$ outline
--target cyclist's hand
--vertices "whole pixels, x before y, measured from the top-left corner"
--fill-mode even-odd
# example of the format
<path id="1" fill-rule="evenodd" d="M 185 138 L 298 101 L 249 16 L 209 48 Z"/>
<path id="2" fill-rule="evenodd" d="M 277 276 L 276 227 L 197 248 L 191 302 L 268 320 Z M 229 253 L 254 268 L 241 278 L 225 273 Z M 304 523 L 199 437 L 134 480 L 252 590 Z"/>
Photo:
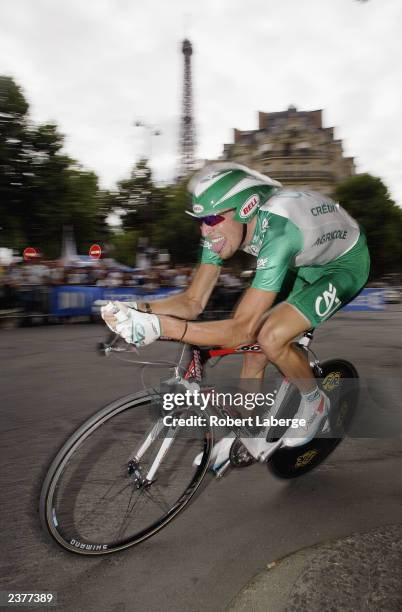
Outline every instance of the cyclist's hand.
<path id="1" fill-rule="evenodd" d="M 110 330 L 116 333 L 116 325 L 118 321 L 115 317 L 115 315 L 120 309 L 121 302 L 117 301 L 112 301 L 101 307 L 100 311 L 102 319 L 103 319 Z M 133 309 L 138 310 L 138 302 L 123 302 L 127 307 Z"/>
<path id="2" fill-rule="evenodd" d="M 161 333 L 161 329 L 159 319 L 156 315 L 140 312 L 129 306 L 123 302 L 115 302 L 108 308 L 109 304 L 104 308 L 108 310 L 102 316 L 110 328 L 124 338 L 126 342 L 134 344 L 138 347 L 145 346 L 151 343 L 160 337 Z"/>
<path id="3" fill-rule="evenodd" d="M 138 307 L 138 302 L 134 301 L 125 301 L 124 304 L 128 307 L 136 310 L 140 309 Z M 120 305 L 120 302 L 116 302 L 114 303 L 119 303 Z"/>
<path id="4" fill-rule="evenodd" d="M 110 330 L 116 333 L 116 325 L 118 322 L 116 318 L 115 319 L 115 315 L 119 310 L 119 306 L 117 306 L 117 302 L 109 302 L 104 306 L 102 306 L 100 310 L 101 316 Z"/>

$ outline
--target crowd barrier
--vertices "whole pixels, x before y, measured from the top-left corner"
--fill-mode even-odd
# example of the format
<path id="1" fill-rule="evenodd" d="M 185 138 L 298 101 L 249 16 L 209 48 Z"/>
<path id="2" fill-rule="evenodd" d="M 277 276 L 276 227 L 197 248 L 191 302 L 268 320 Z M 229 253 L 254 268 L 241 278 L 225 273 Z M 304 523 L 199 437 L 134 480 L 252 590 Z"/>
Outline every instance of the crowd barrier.
<path id="1" fill-rule="evenodd" d="M 27 317 L 44 319 L 49 318 L 92 317 L 99 314 L 100 306 L 108 301 L 116 300 L 123 301 L 150 301 L 159 299 L 182 292 L 183 288 L 163 287 L 151 293 L 139 287 L 108 287 L 68 285 L 50 287 L 46 286 L 21 287 L 14 305 L 9 302 L 0 305 L 0 324 L 3 319 L 13 318 L 16 325 L 22 319 Z M 385 295 L 385 290 L 381 288 L 365 288 L 354 300 L 344 307 L 342 311 L 381 311 L 386 308 Z M 219 287 L 214 293 L 208 305 L 206 318 L 214 317 L 219 318 L 219 313 L 227 313 L 231 311 L 241 295 L 241 291 L 232 291 Z"/>
<path id="2" fill-rule="evenodd" d="M 385 296 L 386 290 L 379 288 L 365 288 L 359 295 L 342 309 L 344 311 L 380 311 L 386 308 Z"/>
<path id="3" fill-rule="evenodd" d="M 60 286 L 52 288 L 50 299 L 50 314 L 54 316 L 90 316 L 97 313 L 98 309 L 94 309 L 94 305 L 100 302 L 115 301 L 150 301 L 163 298 L 182 291 L 182 288 L 161 288 L 154 292 L 150 293 L 139 288 L 123 287 L 109 288 L 111 287 L 64 286 Z"/>

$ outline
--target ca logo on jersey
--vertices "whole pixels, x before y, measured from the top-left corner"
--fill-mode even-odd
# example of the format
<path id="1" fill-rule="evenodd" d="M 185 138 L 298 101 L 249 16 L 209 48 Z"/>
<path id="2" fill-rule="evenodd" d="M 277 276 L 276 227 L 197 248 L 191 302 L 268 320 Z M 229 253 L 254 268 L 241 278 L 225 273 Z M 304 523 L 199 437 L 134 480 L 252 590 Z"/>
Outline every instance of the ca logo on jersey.
<path id="1" fill-rule="evenodd" d="M 337 291 L 336 287 L 329 283 L 328 290 L 324 291 L 323 295 L 317 297 L 315 304 L 315 308 L 317 315 L 322 318 L 327 316 L 337 309 L 341 302 L 336 295 Z"/>

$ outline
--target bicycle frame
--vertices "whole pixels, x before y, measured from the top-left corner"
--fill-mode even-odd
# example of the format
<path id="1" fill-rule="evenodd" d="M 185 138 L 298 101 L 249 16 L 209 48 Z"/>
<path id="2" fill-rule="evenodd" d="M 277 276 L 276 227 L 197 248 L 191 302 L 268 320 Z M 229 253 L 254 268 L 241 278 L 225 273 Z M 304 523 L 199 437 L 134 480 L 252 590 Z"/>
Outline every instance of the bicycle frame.
<path id="1" fill-rule="evenodd" d="M 191 357 L 185 370 L 183 378 L 186 380 L 193 379 L 201 383 L 204 368 L 209 360 L 216 357 L 221 358 L 228 355 L 239 355 L 247 353 L 261 353 L 263 352 L 258 343 L 254 343 L 234 348 L 204 348 L 194 345 L 187 345 L 191 352 Z M 307 330 L 299 341 L 294 344 L 312 354 L 314 361 L 310 364 L 313 369 L 319 369 L 319 362 L 317 357 L 310 347 L 310 344 L 313 338 L 313 330 Z"/>
<path id="2" fill-rule="evenodd" d="M 331 411 L 314 438 L 296 448 L 287 442 L 288 418 L 297 413 L 300 397 L 296 386 L 282 377 L 270 376 L 269 387 L 274 393 L 262 394 L 262 402 L 246 397 L 250 387 L 244 380 L 237 385 L 223 379 L 221 371 L 216 378 L 216 386 L 203 376 L 205 366 L 211 358 L 219 359 L 227 355 L 262 351 L 256 343 L 229 349 L 181 345 L 181 357 L 170 361 L 129 361 L 141 366 L 168 367 L 177 374 L 165 381 L 167 396 L 163 387 L 148 388 L 113 401 L 88 418 L 66 441 L 54 458 L 42 486 L 39 509 L 41 521 L 47 532 L 65 549 L 87 555 L 98 555 L 125 549 L 154 535 L 178 515 L 187 505 L 199 488 L 208 471 L 219 477 L 231 466 L 242 469 L 260 460 L 275 476 L 286 479 L 299 477 L 320 465 L 333 451 L 344 437 L 353 418 L 358 398 L 358 374 L 352 363 L 342 359 L 328 360 L 320 364 L 309 346 L 313 334 L 308 333 L 295 344 L 304 356 L 314 355 L 312 366 L 322 381 L 316 382 L 329 396 Z M 109 340 L 100 347 L 104 353 L 138 352 L 131 344 L 117 345 Z M 219 393 L 228 383 L 230 392 L 234 388 L 240 391 L 238 403 L 233 394 Z M 225 426 L 214 448 L 214 425 Z M 243 410 L 257 408 L 254 418 L 243 419 Z M 168 414 L 178 418 L 166 418 L 165 408 L 174 410 Z M 232 418 L 221 419 L 214 417 L 214 413 Z M 349 379 L 354 385 L 351 389 L 348 383 Z"/>
<path id="3" fill-rule="evenodd" d="M 194 345 L 185 345 L 181 358 L 175 369 L 176 380 L 188 381 L 192 380 L 199 384 L 202 382 L 204 369 L 209 360 L 235 354 L 244 354 L 248 352 L 259 353 L 263 352 L 257 343 L 232 348 L 204 348 Z M 261 462 L 267 461 L 270 457 L 282 444 L 282 438 L 272 443 L 270 447 L 266 449 L 265 439 L 269 428 L 260 433 L 259 438 L 242 437 L 238 435 L 242 443 L 250 453 Z M 146 483 L 152 482 L 162 461 L 172 444 L 179 427 L 170 427 L 169 434 L 163 440 L 156 456 L 145 478 Z M 158 419 L 142 444 L 135 452 L 132 461 L 136 466 L 149 447 L 156 439 L 164 428 L 162 419 Z M 320 366 L 317 358 L 309 346 L 313 338 L 313 330 L 308 330 L 296 344 L 300 348 L 312 354 L 315 360 L 309 364 L 320 375 Z M 276 416 L 286 397 L 292 384 L 285 377 L 282 382 L 277 394 L 274 411 L 271 416 Z M 214 470 L 217 477 L 223 476 L 230 464 L 229 460 Z M 185 367 L 180 366 L 187 351 L 187 363 Z M 153 362 L 136 362 L 150 365 Z M 169 340 L 167 337 L 160 340 Z M 181 369 L 183 374 L 179 375 Z"/>

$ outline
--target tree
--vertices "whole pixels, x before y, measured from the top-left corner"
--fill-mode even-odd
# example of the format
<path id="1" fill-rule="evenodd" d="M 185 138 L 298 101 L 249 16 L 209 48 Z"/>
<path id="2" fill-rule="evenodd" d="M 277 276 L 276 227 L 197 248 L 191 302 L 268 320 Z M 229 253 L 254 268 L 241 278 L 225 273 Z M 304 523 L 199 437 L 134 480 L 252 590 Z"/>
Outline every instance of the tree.
<path id="1" fill-rule="evenodd" d="M 369 174 L 361 174 L 350 178 L 339 185 L 334 193 L 334 197 L 362 226 L 366 232 L 371 258 L 371 277 L 375 278 L 394 271 L 400 271 L 402 267 L 402 245 L 400 237 L 402 233 L 402 210 L 395 204 L 382 180 Z"/>
<path id="2" fill-rule="evenodd" d="M 140 159 L 132 169 L 130 178 L 119 182 L 118 187 L 118 196 L 117 198 L 120 208 L 124 210 L 123 225 L 124 229 L 140 231 L 142 235 L 151 236 L 153 226 L 163 214 L 165 209 L 164 202 L 163 193 L 161 189 L 157 188 L 153 182 L 151 170 L 146 159 Z"/>
<path id="3" fill-rule="evenodd" d="M 200 238 L 199 224 L 193 219 L 184 213 L 185 210 L 189 208 L 189 198 L 186 181 L 165 188 L 163 194 L 166 204 L 166 211 L 159 223 L 154 224 L 152 232 L 152 239 L 155 246 L 168 250 L 174 263 L 189 263 L 196 262 L 198 258 L 197 254 L 199 250 Z"/>
<path id="4" fill-rule="evenodd" d="M 116 260 L 131 267 L 135 267 L 136 263 L 136 254 L 139 232 L 132 230 L 118 230 L 113 232 L 110 238 L 110 244 L 113 257 Z"/>
<path id="5" fill-rule="evenodd" d="M 80 165 L 62 152 L 65 139 L 54 124 L 31 125 L 28 120 L 28 104 L 18 86 L 8 77 L 0 77 L 0 210 L 2 221 L 4 245 L 21 249 L 29 244 L 39 247 L 47 257 L 57 257 L 60 253 L 63 225 L 73 225 L 78 246 L 86 250 L 89 244 L 107 236 L 108 231 L 106 223 L 107 209 L 107 198 L 98 190 L 98 180 L 95 174 L 83 170 Z"/>
<path id="6" fill-rule="evenodd" d="M 25 133 L 27 122 L 28 104 L 21 90 L 10 77 L 0 76 L 0 211 L 2 230 L 2 240 L 4 246 L 14 246 L 13 242 L 22 241 L 23 237 L 18 219 L 18 213 L 25 196 L 26 177 L 29 170 L 29 157 L 25 140 Z"/>

